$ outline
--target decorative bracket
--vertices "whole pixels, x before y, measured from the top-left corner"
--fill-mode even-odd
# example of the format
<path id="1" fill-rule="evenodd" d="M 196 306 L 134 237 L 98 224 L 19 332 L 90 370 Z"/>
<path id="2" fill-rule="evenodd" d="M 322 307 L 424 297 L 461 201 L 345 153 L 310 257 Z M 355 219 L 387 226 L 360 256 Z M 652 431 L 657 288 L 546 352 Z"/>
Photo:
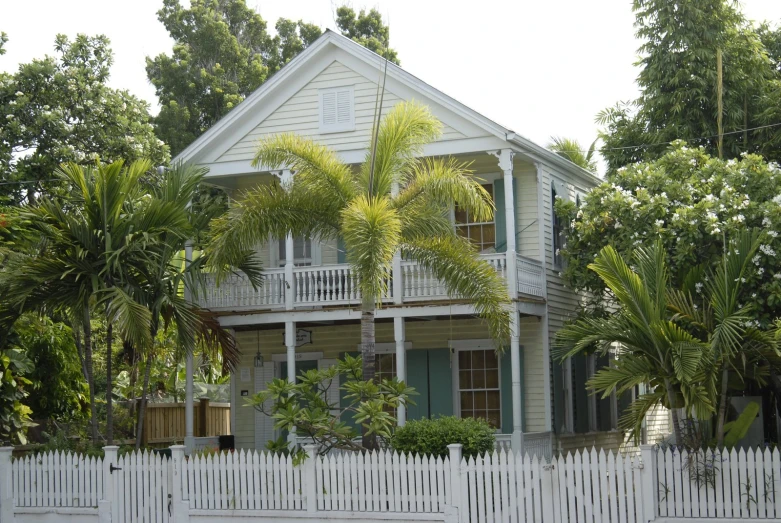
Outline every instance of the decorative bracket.
<path id="1" fill-rule="evenodd" d="M 511 174 L 513 167 L 513 160 L 515 153 L 510 149 L 502 149 L 500 150 L 492 151 L 488 151 L 488 153 L 494 156 L 498 159 L 498 163 L 501 170 L 505 173 L 510 172 Z"/>

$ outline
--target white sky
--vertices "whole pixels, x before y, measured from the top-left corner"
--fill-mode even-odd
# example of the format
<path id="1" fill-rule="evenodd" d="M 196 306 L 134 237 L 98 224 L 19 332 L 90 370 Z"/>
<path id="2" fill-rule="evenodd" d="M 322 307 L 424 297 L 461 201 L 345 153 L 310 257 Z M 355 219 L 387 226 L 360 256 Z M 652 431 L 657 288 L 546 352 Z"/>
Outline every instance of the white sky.
<path id="1" fill-rule="evenodd" d="M 477 111 L 544 146 L 552 135 L 575 137 L 586 147 L 596 136 L 595 114 L 601 109 L 637 95 L 634 63 L 639 42 L 635 40 L 630 0 L 470 0 L 366 0 L 366 4 L 353 0 L 356 10 L 363 6 L 377 7 L 390 23 L 392 47 L 397 50 L 404 69 Z M 3 1 L 0 30 L 8 33 L 7 55 L 0 56 L 0 70 L 13 71 L 19 64 L 52 52 L 55 33 L 105 33 L 111 40 L 115 56 L 111 85 L 127 89 L 150 102 L 157 113 L 157 100 L 145 74 L 144 57 L 171 51 L 172 41 L 155 16 L 162 0 L 28 0 L 21 2 Z M 247 0 L 258 9 L 271 28 L 279 17 L 304 20 L 334 29 L 334 12 L 339 0 Z M 742 0 L 743 11 L 750 20 L 781 22 L 781 0 Z"/>

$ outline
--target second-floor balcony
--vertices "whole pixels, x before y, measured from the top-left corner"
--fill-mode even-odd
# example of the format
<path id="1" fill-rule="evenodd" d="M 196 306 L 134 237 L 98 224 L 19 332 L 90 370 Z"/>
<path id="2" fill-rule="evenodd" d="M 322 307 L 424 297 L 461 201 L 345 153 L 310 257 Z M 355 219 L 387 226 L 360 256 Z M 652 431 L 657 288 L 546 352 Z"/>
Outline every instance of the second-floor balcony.
<path id="1" fill-rule="evenodd" d="M 292 278 L 286 276 L 286 269 L 282 267 L 264 270 L 263 285 L 256 290 L 245 276 L 234 275 L 224 279 L 218 287 L 213 277 L 208 275 L 205 295 L 199 300 L 202 307 L 217 311 L 240 311 L 302 309 L 361 305 L 361 295 L 357 281 L 348 264 L 333 264 L 333 265 L 293 267 Z M 459 298 L 449 296 L 446 288 L 429 270 L 412 261 L 401 261 L 401 284 L 394 285 L 394 274 L 390 273 L 386 292 L 382 299 L 382 303 L 393 304 L 435 302 Z M 516 264 L 517 291 L 520 298 L 541 299 L 544 295 L 544 281 L 542 267 L 539 261 L 517 255 Z M 507 255 L 503 253 L 481 255 L 503 278 L 507 279 Z M 401 295 L 399 300 L 394 295 L 394 290 Z"/>

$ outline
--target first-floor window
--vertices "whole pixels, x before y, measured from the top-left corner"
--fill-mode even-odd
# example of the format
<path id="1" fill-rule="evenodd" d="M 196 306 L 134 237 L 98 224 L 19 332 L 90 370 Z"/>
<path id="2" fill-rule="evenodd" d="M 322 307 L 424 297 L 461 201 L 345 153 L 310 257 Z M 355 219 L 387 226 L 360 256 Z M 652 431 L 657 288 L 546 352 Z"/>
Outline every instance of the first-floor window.
<path id="1" fill-rule="evenodd" d="M 499 364 L 497 356 L 493 349 L 481 349 L 477 350 L 459 350 L 458 355 L 458 391 L 460 403 L 460 417 L 483 418 L 495 428 L 501 428 L 501 400 L 499 380 Z"/>
<path id="2" fill-rule="evenodd" d="M 375 353 L 375 379 L 378 383 L 385 379 L 392 380 L 396 375 L 396 353 Z"/>

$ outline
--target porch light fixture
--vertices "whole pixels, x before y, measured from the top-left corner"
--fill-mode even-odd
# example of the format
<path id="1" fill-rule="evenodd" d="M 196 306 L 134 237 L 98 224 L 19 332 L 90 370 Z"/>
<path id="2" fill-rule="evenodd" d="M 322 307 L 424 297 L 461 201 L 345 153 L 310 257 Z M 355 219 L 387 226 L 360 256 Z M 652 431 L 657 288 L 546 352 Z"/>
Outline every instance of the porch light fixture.
<path id="1" fill-rule="evenodd" d="M 264 360 L 263 356 L 260 351 L 259 331 L 257 331 L 257 350 L 256 354 L 254 358 L 254 367 L 257 368 L 262 368 L 264 365 Z"/>

